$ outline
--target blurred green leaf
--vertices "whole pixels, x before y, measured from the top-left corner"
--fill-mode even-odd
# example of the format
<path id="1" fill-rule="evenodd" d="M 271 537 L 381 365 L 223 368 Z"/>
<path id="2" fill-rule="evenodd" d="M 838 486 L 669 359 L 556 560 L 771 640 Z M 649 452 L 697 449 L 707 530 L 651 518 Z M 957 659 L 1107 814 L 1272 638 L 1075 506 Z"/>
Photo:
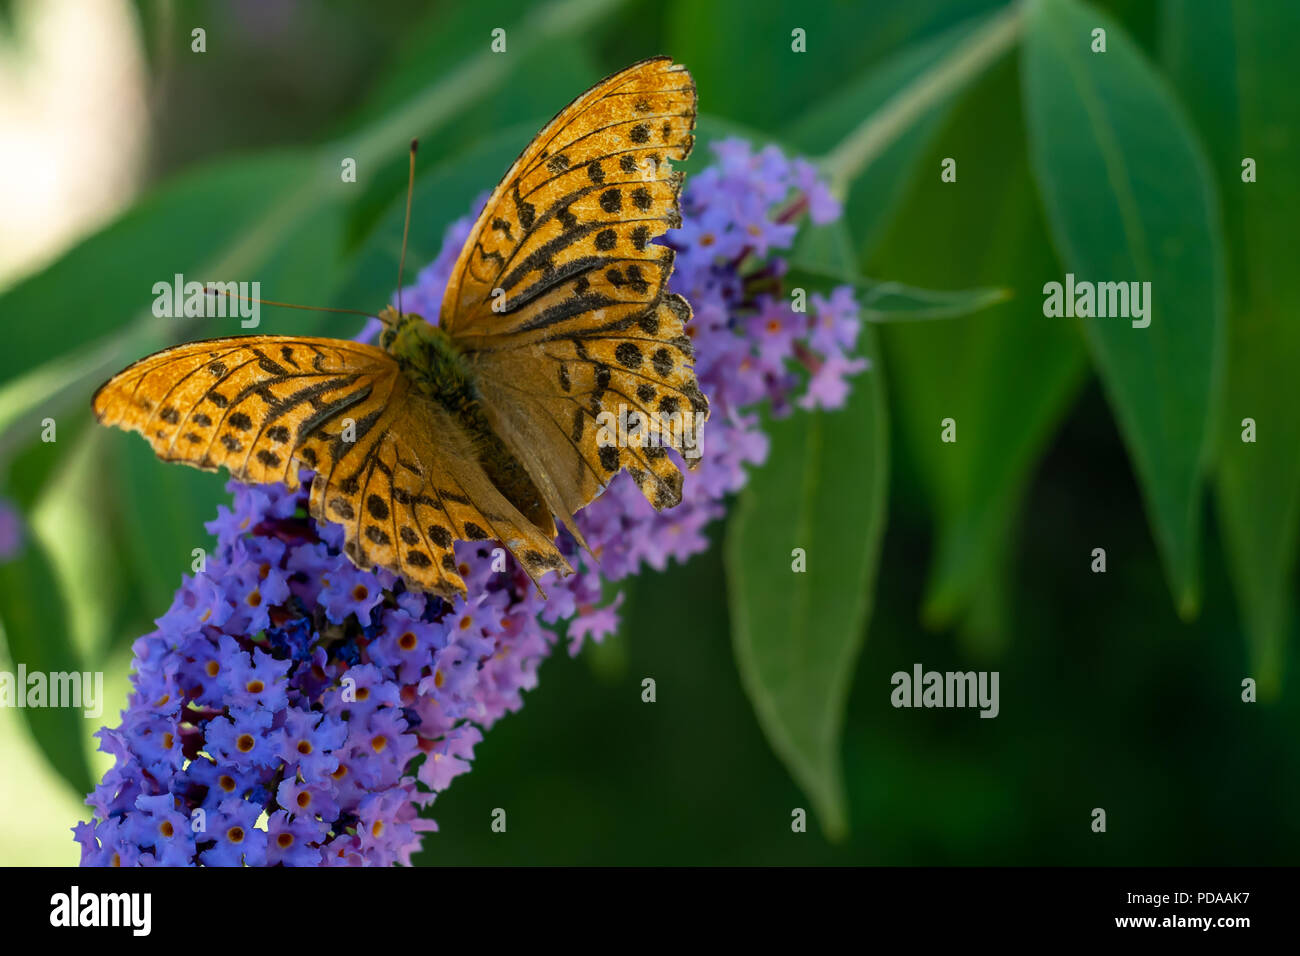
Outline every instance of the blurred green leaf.
<path id="1" fill-rule="evenodd" d="M 677 0 L 667 8 L 668 47 L 674 57 L 692 70 L 701 91 L 701 108 L 761 129 L 776 131 L 843 86 L 845 76 L 853 76 L 890 53 L 964 18 L 999 5 L 1002 0 L 889 0 L 867 3 L 844 0 L 799 5 L 797 11 L 782 4 L 756 4 L 747 0 L 712 0 L 706 3 Z M 794 52 L 792 30 L 803 29 L 807 53 Z M 744 65 L 757 60 L 765 65 L 762 69 L 747 69 Z"/>
<path id="2" fill-rule="evenodd" d="M 940 325 L 890 328 L 884 335 L 899 436 L 905 441 L 934 505 L 937 539 L 922 616 L 931 627 L 962 622 L 963 632 L 987 649 L 1007 634 L 998 599 L 1004 593 L 1012 526 L 1032 470 L 1066 411 L 1085 370 L 1085 356 L 1076 325 L 1042 316 L 1041 287 L 1059 272 L 1034 199 L 1024 147 L 1024 122 L 1016 102 L 1016 63 L 1006 60 L 969 93 L 923 162 L 929 173 L 915 182 L 871 264 L 873 271 L 922 282 L 979 284 L 994 281 L 1014 284 L 1014 299 L 975 317 Z M 956 182 L 942 182 L 939 161 L 943 156 L 957 157 Z M 957 442 L 940 442 L 941 421 L 951 416 L 957 422 Z"/>
<path id="3" fill-rule="evenodd" d="M 875 117 L 899 95 L 942 68 L 954 54 L 999 16 L 995 14 L 971 19 L 934 36 L 920 40 L 862 71 L 859 75 L 793 114 L 797 118 L 783 133 L 788 140 L 808 155 L 823 155 L 836 147 L 868 117 Z M 845 201 L 845 218 L 853 224 L 854 238 L 862 255 L 873 250 L 913 179 L 920 171 L 917 161 L 942 124 L 955 93 L 944 92 L 930 100 L 895 133 L 896 137 L 875 156 L 865 169 L 853 176 Z"/>
<path id="4" fill-rule="evenodd" d="M 508 70 L 489 86 L 483 96 L 459 107 L 450 123 L 456 134 L 426 135 L 423 129 L 411 129 L 411 137 L 421 137 L 416 173 L 464 157 L 505 130 L 521 127 L 519 146 L 495 172 L 490 166 L 480 170 L 489 190 L 501 176 L 525 144 L 560 109 L 601 77 L 581 40 L 562 37 L 542 48 L 531 48 L 517 42 L 502 59 Z M 371 167 L 357 171 L 361 192 L 350 208 L 349 247 L 364 239 L 395 202 L 404 203 L 409 166 L 405 150 L 377 158 Z M 375 115 L 427 81 L 430 63 L 448 62 L 463 52 L 463 33 L 447 32 L 447 25 L 434 20 L 426 28 L 424 40 L 416 44 L 396 69 L 395 75 L 359 114 L 362 118 Z M 480 10 L 478 5 L 456 9 L 451 15 L 459 17 L 474 9 L 474 33 L 490 41 L 490 28 L 512 20 L 493 10 L 501 6 L 500 2 Z"/>
<path id="5" fill-rule="evenodd" d="M 135 591 L 132 626 L 141 627 L 165 613 L 184 574 L 190 573 L 194 548 L 212 549 L 213 539 L 202 526 L 216 517 L 218 504 L 230 502 L 224 490 L 227 474 L 217 475 L 160 462 L 145 441 L 113 435 L 115 447 L 113 457 L 122 492 L 115 537 L 122 543 L 125 559 Z"/>
<path id="6" fill-rule="evenodd" d="M 413 282 L 417 271 L 430 263 L 442 248 L 445 229 L 455 220 L 473 214 L 476 199 L 490 192 L 524 146 L 530 141 L 544 119 L 537 117 L 498 132 L 462 155 L 417 169 L 417 177 L 412 195 L 411 227 L 408 239 L 406 285 Z M 358 248 L 342 279 L 336 299 L 364 309 L 379 309 L 395 293 L 405 211 L 405 198 L 394 200 Z"/>
<path id="7" fill-rule="evenodd" d="M 787 289 L 800 288 L 827 291 L 838 285 L 849 284 L 855 288 L 863 320 L 870 322 L 904 322 L 950 318 L 979 311 L 1009 298 L 1009 290 L 989 287 L 955 291 L 917 288 L 893 281 L 881 281 L 860 276 L 852 265 L 855 254 L 843 229 L 811 226 L 802 230 L 791 255 L 784 282 Z"/>
<path id="8" fill-rule="evenodd" d="M 946 103 L 948 99 L 1006 53 L 1019 39 L 1023 22 L 1023 9 L 1021 3 L 1013 3 L 978 22 L 938 59 L 897 89 L 862 122 L 843 137 L 821 160 L 821 167 L 830 180 L 832 192 L 844 195 L 850 184 L 894 146 L 900 138 Z"/>
<path id="9" fill-rule="evenodd" d="M 1031 158 L 1055 243 L 1068 269 L 1082 281 L 1151 281 L 1150 327 L 1134 329 L 1125 318 L 1091 318 L 1083 321 L 1097 367 L 1135 465 L 1178 612 L 1188 619 L 1200 608 L 1198 572 L 1202 490 L 1220 378 L 1225 288 L 1221 228 L 1208 163 L 1172 93 L 1114 20 L 1075 0 L 1035 0 L 1029 7 L 1022 69 Z M 1106 29 L 1107 53 L 1091 53 L 1092 29 Z"/>
<path id="10" fill-rule="evenodd" d="M 466 60 L 477 61 L 469 76 L 476 87 L 472 96 L 459 98 L 458 111 L 471 102 L 482 101 L 465 119 L 468 129 L 458 122 L 455 137 L 444 137 L 450 141 L 471 141 L 540 111 L 548 118 L 600 78 L 585 48 L 583 35 L 588 28 L 626 5 L 626 0 L 568 0 L 537 5 L 529 12 L 514 0 L 477 0 L 472 4 L 439 4 L 427 10 L 424 17 L 411 25 L 398 56 L 388 63 L 362 108 L 347 119 L 346 128 L 362 136 L 373 121 L 406 106 L 427 91 L 430 77 Z M 506 52 L 492 53 L 493 29 L 505 30 Z M 564 99 L 557 103 L 553 98 L 557 86 L 571 86 Z"/>
<path id="11" fill-rule="evenodd" d="M 1232 310 L 1228 328 L 1226 388 L 1217 460 L 1217 501 L 1233 582 L 1252 649 L 1250 662 L 1262 696 L 1275 697 L 1280 689 L 1287 641 L 1295 626 L 1294 576 L 1300 527 L 1300 352 L 1300 291 L 1293 280 L 1296 224 L 1300 219 L 1300 194 L 1294 172 L 1300 164 L 1300 102 L 1294 94 L 1295 39 L 1300 33 L 1300 7 L 1288 0 L 1263 0 L 1250 4 L 1207 5 L 1167 2 L 1163 27 L 1164 58 L 1210 148 L 1224 202 L 1233 283 Z M 1249 156 L 1257 165 L 1257 182 L 1242 182 L 1242 161 Z M 1256 422 L 1257 442 L 1242 442 L 1243 420 Z"/>
<path id="12" fill-rule="evenodd" d="M 217 165 L 179 177 L 152 193 L 112 224 L 86 240 L 46 268 L 0 296 L 0 314 L 6 315 L 7 347 L 0 355 L 0 382 L 8 382 L 24 372 L 120 330 L 132 317 L 151 313 L 154 282 L 169 281 L 176 271 L 201 280 L 237 277 L 214 272 L 223 250 L 234 246 L 252 222 L 299 182 L 303 174 L 302 158 L 280 155 Z M 174 320 L 156 319 L 158 330 L 180 324 Z"/>
<path id="13" fill-rule="evenodd" d="M 29 509 L 46 488 L 57 466 L 61 463 L 64 451 L 78 441 L 88 426 L 90 417 L 74 415 L 56 423 L 58 444 L 48 444 L 39 440 L 40 422 L 32 421 L 33 433 L 14 434 L 14 450 L 10 459 L 5 457 L 6 449 L 0 450 L 0 459 L 5 465 L 0 477 L 3 481 L 4 495 L 12 499 L 23 509 Z"/>
<path id="14" fill-rule="evenodd" d="M 3 626 L 6 649 L 15 674 L 19 665 L 25 665 L 27 674 L 40 673 L 47 675 L 82 671 L 82 664 L 72 644 L 63 596 L 58 587 L 48 558 L 39 540 L 33 537 L 27 541 L 22 553 L 13 560 L 0 564 L 0 622 Z M 29 725 L 33 738 L 51 764 L 77 793 L 87 794 L 93 786 L 84 750 L 85 719 L 83 708 L 46 707 L 23 707 L 21 712 Z M 25 695 L 27 687 L 16 687 L 17 693 Z"/>
<path id="15" fill-rule="evenodd" d="M 34 506 L 27 513 L 33 532 L 43 544 L 66 608 L 68 637 L 79 658 L 90 668 L 99 668 L 112 635 L 112 624 L 124 605 L 124 583 L 131 570 L 115 558 L 122 539 L 114 533 L 116 484 L 107 480 L 102 468 L 103 448 L 112 438 L 106 429 L 86 429 L 59 459 L 58 469 L 51 474 Z M 60 431 L 59 445 L 67 445 L 68 437 Z M 53 457 L 53 445 L 39 445 Z"/>

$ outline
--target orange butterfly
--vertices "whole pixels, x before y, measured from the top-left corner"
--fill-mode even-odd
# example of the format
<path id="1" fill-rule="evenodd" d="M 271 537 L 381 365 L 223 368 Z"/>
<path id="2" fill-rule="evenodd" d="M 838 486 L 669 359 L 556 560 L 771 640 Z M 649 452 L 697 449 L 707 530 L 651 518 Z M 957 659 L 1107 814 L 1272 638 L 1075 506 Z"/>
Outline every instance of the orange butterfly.
<path id="1" fill-rule="evenodd" d="M 224 465 L 239 481 L 296 485 L 299 466 L 313 469 L 310 514 L 346 528 L 346 553 L 360 567 L 381 566 L 401 575 L 411 587 L 447 596 L 466 592 L 453 555 L 454 541 L 500 540 L 534 581 L 548 570 L 573 571 L 554 543 L 557 516 L 586 549 L 572 515 L 598 495 L 619 470 L 627 469 L 655 508 L 672 507 L 681 499 L 682 476 L 664 446 L 683 452 L 682 430 L 661 425 L 682 415 L 708 416 L 692 367 L 693 351 L 684 327 L 691 314 L 685 299 L 665 292 L 674 251 L 650 241 L 680 223 L 678 196 L 683 176 L 669 165 L 689 155 L 696 108 L 695 85 L 686 69 L 660 57 L 642 61 L 596 84 L 557 115 L 522 153 L 489 198 L 455 264 L 435 327 L 416 315 L 385 307 L 379 347 L 337 339 L 258 335 L 214 339 L 168 348 L 131 365 L 98 390 L 91 405 L 99 422 L 143 433 L 160 458 L 210 470 Z M 639 415 L 657 440 L 616 445 L 599 439 L 598 417 L 621 407 Z"/>

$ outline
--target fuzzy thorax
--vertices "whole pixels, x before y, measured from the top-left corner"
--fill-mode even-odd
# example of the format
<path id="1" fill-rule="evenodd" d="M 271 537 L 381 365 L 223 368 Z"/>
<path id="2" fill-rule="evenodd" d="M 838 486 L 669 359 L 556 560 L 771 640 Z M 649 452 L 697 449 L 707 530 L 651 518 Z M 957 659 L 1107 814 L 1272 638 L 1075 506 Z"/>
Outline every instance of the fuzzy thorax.
<path id="1" fill-rule="evenodd" d="M 380 345 L 394 357 L 407 375 L 423 392 L 459 417 L 468 412 L 478 399 L 473 373 L 465 358 L 442 329 L 428 322 L 421 316 L 408 313 L 399 315 L 393 307 L 387 307 L 379 315 L 385 326 L 380 337 Z"/>
<path id="2" fill-rule="evenodd" d="M 509 450 L 492 427 L 481 398 L 472 366 L 443 330 L 416 314 L 400 314 L 390 306 L 379 314 L 385 326 L 379 342 L 395 359 L 404 372 L 421 391 L 450 414 L 473 444 L 479 463 L 497 489 L 526 517 L 550 536 L 554 536 L 554 525 L 541 494 L 523 466 Z"/>

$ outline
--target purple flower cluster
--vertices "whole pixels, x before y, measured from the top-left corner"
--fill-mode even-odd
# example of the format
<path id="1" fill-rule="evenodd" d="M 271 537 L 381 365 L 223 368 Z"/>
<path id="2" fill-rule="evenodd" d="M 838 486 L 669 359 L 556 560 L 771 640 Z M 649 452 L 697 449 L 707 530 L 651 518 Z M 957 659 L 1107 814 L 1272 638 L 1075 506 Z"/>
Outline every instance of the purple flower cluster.
<path id="1" fill-rule="evenodd" d="M 772 252 L 791 245 L 802 213 L 824 223 L 840 212 L 809 164 L 734 139 L 714 145 L 718 163 L 692 178 L 683 197 L 683 228 L 670 237 L 678 253 L 671 287 L 692 302 L 697 375 L 711 405 L 700 468 L 687 474 L 680 506 L 656 513 L 624 473 L 576 517 L 600 564 L 597 568 L 562 535 L 561 544 L 579 572 L 545 582 L 550 599 L 542 600 L 516 565 L 494 571 L 491 544 L 460 542 L 455 550 L 469 595 L 450 602 L 410 591 L 387 571 L 358 571 L 341 552 L 342 528 L 308 518 L 305 491 L 230 483 L 234 503 L 207 526 L 218 541 L 205 569 L 186 579 L 156 630 L 135 642 L 134 688 L 119 727 L 100 730 L 101 747 L 117 761 L 87 801 L 95 818 L 74 828 L 85 865 L 380 865 L 408 863 L 424 832 L 437 827 L 418 813 L 470 765 L 475 745 L 498 718 L 517 709 L 558 637 L 552 626 L 566 621 L 570 653 L 617 630 L 621 597 L 605 600 L 602 584 L 706 550 L 705 526 L 723 514 L 725 497 L 745 484 L 745 466 L 762 463 L 768 448 L 754 407 L 766 399 L 779 414 L 792 406 L 837 408 L 864 360 L 850 358 L 860 323 L 851 289 L 810 296 L 808 312 L 795 312 L 780 292 L 784 265 Z M 406 310 L 436 316 L 447 277 L 471 223 L 467 218 L 449 227 L 442 252 L 402 294 Z"/>

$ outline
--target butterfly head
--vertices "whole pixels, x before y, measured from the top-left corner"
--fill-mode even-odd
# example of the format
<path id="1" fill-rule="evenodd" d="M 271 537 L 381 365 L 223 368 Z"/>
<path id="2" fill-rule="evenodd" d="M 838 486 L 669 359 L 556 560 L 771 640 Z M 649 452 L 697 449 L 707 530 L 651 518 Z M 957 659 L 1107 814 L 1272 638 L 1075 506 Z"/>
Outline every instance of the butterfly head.
<path id="1" fill-rule="evenodd" d="M 396 344 L 422 337 L 431 326 L 422 316 L 412 313 L 401 313 L 393 306 L 387 306 L 377 314 L 384 326 L 379 338 L 379 345 L 392 353 Z"/>

